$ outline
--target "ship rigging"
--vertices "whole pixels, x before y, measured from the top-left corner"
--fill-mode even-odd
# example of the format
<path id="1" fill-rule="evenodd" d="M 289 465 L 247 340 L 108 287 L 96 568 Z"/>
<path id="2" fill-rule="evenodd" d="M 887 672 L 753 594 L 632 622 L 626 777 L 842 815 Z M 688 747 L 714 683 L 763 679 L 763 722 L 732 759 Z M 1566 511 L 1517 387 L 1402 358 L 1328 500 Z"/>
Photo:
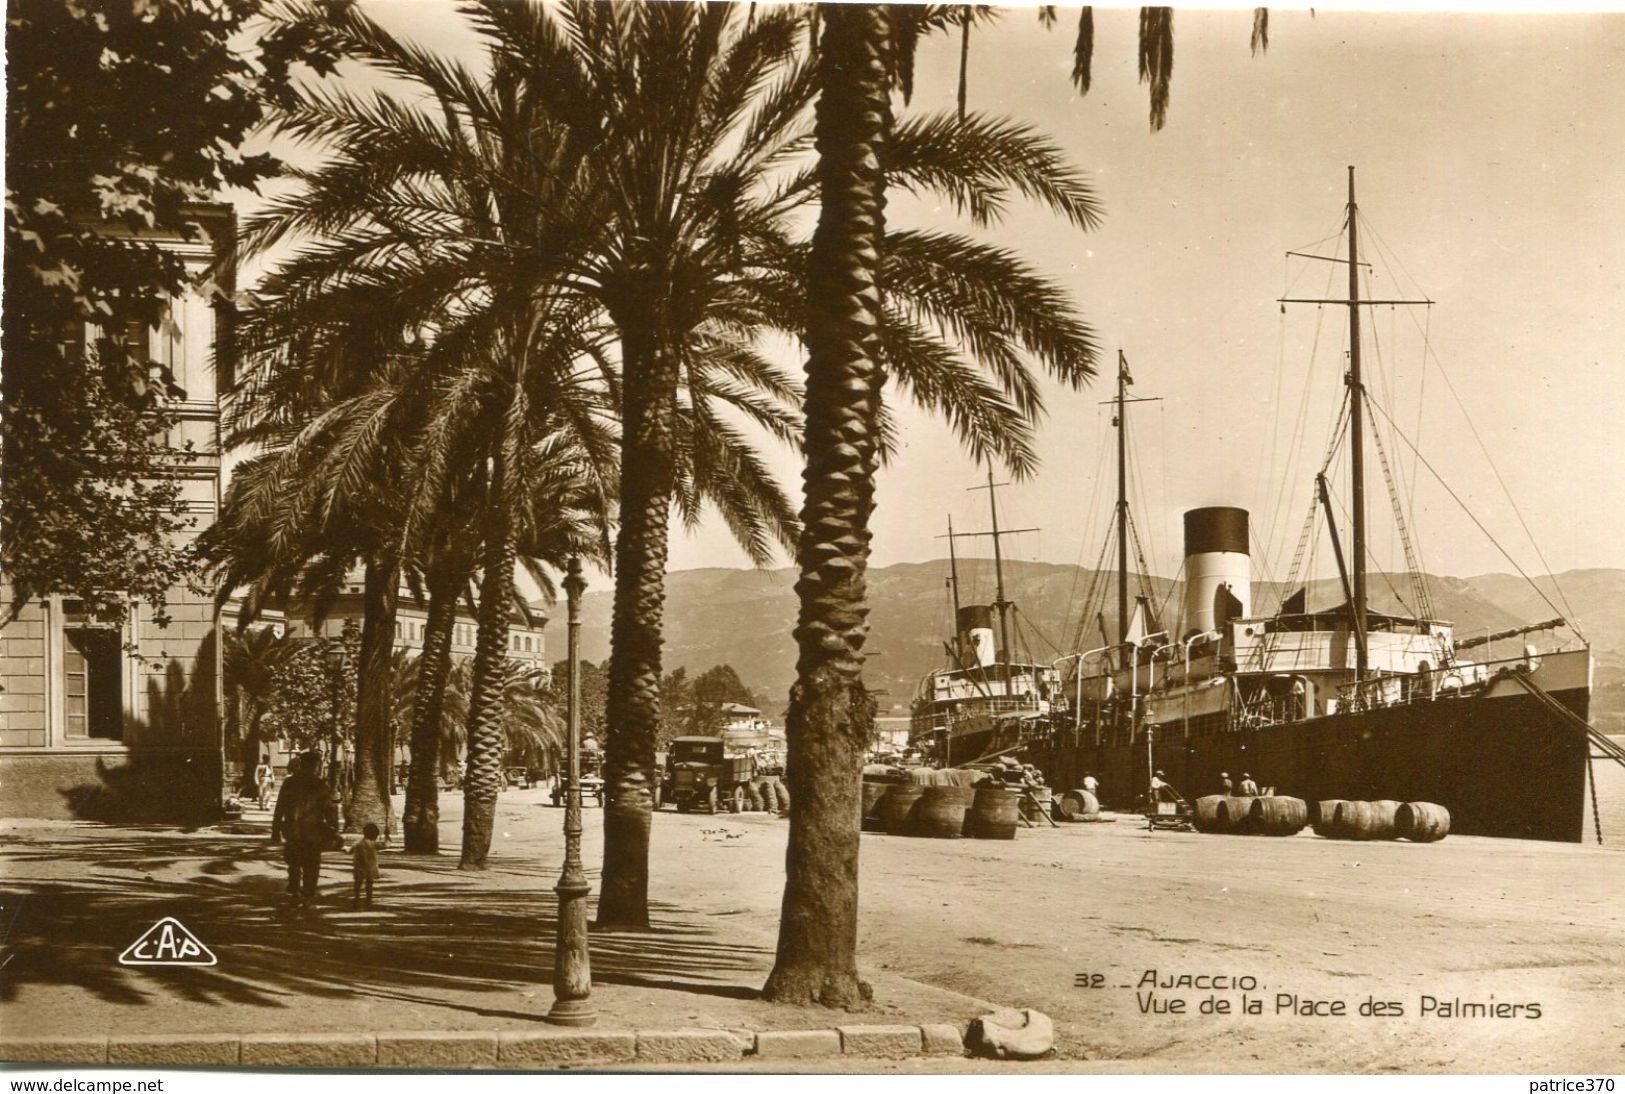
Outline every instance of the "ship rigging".
<path id="1" fill-rule="evenodd" d="M 1511 658 L 1467 658 L 1481 644 L 1455 640 L 1453 625 L 1436 618 L 1379 431 L 1367 429 L 1367 410 L 1393 421 L 1366 389 L 1361 336 L 1362 312 L 1374 306 L 1429 305 L 1431 300 L 1363 296 L 1354 171 L 1349 168 L 1345 257 L 1304 256 L 1347 264 L 1346 297 L 1281 297 L 1278 302 L 1345 309 L 1349 344 L 1343 403 L 1327 454 L 1314 480 L 1311 511 L 1276 612 L 1267 616 L 1253 612 L 1252 528 L 1248 511 L 1227 505 L 1191 509 L 1184 514 L 1183 592 L 1177 627 L 1165 630 L 1148 594 L 1130 606 L 1129 546 L 1138 542 L 1128 504 L 1127 416 L 1131 403 L 1127 357 L 1120 352 L 1113 421 L 1116 432 L 1116 641 L 1097 612 L 1103 644 L 1084 650 L 1090 617 L 1079 613 L 1073 650 L 1048 666 L 1015 660 L 1010 645 L 993 478 L 989 476 L 992 531 L 948 536 L 992 535 L 998 584 L 993 605 L 955 605 L 954 667 L 926 677 L 915 700 L 912 737 L 950 765 L 1012 753 L 1042 769 L 1052 786 L 1074 787 L 1093 774 L 1108 805 L 1123 809 L 1146 800 L 1156 772 L 1190 796 L 1217 791 L 1223 774 L 1247 772 L 1263 785 L 1306 800 L 1388 798 L 1442 803 L 1458 832 L 1573 841 L 1581 838 L 1587 757 L 1595 736 L 1586 725 L 1593 672 L 1589 647 L 1538 652 L 1531 644 Z M 1411 604 L 1397 612 L 1373 609 L 1368 587 L 1367 434 L 1375 446 L 1411 578 Z M 1338 573 L 1339 604 L 1311 610 L 1308 583 L 1297 585 L 1316 511 L 1323 512 Z M 1348 551 L 1338 531 L 1329 473 L 1342 442 L 1348 442 Z M 1519 637 L 1567 623 L 1560 618 L 1519 631 Z M 1003 645 L 995 645 L 991 625 L 996 610 Z"/>

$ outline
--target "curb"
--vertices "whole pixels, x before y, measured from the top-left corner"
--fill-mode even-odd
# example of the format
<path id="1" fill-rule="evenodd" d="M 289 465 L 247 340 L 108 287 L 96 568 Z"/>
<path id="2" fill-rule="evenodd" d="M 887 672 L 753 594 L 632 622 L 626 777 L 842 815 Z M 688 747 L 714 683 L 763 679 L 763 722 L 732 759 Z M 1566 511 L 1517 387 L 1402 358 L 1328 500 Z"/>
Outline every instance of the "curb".
<path id="1" fill-rule="evenodd" d="M 691 1065 L 740 1061 L 744 1059 L 799 1060 L 842 1057 L 897 1059 L 964 1055 L 963 1030 L 953 1024 L 851 1025 L 825 1029 L 756 1031 L 712 1028 L 634 1030 L 541 1028 L 494 1031 L 390 1031 L 375 1033 L 309 1033 L 129 1035 L 77 1038 L 64 1037 L 0 1038 L 0 1063 L 37 1065 L 222 1066 L 323 1069 L 544 1070 L 618 1064 Z"/>

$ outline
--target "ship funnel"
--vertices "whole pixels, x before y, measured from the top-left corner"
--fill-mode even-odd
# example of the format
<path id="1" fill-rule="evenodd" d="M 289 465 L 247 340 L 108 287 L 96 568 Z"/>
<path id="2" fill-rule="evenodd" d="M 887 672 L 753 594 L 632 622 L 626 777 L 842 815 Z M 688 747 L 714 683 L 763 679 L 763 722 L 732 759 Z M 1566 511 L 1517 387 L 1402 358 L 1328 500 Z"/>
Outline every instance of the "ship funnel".
<path id="1" fill-rule="evenodd" d="M 988 666 L 996 662 L 996 647 L 993 628 L 992 609 L 990 605 L 969 605 L 959 608 L 957 620 L 959 647 L 966 662 L 966 667 Z"/>
<path id="2" fill-rule="evenodd" d="M 1229 620 L 1249 615 L 1251 576 L 1249 549 L 1249 515 L 1246 510 L 1233 507 L 1204 507 L 1184 513 L 1185 565 L 1186 580 L 1183 611 L 1183 631 L 1185 635 L 1213 630 L 1222 630 Z"/>

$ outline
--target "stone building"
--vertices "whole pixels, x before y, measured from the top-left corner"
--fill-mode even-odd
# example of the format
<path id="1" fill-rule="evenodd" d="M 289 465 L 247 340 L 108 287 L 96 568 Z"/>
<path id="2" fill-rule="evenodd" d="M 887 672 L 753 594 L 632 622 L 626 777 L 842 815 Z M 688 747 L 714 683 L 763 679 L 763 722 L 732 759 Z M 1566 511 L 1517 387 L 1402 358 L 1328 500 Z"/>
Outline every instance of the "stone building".
<path id="1" fill-rule="evenodd" d="M 135 604 L 121 629 L 87 619 L 76 600 L 54 595 L 27 605 L 15 621 L 0 628 L 0 816 L 195 822 L 217 816 L 221 797 L 220 646 L 214 607 L 209 597 L 177 586 L 168 596 L 169 623 L 160 627 L 148 605 Z M 173 447 L 193 444 L 197 459 L 177 463 L 171 472 L 183 478 L 183 504 L 199 532 L 214 521 L 221 498 L 219 391 L 230 379 L 229 359 L 215 360 L 223 329 L 219 303 L 201 287 L 212 268 L 217 283 L 230 287 L 229 255 L 236 228 L 229 207 L 209 205 L 190 210 L 197 238 L 159 238 L 158 243 L 180 255 L 199 285 L 170 300 L 166 321 L 129 336 L 145 339 L 149 358 L 172 374 L 171 405 L 179 419 L 170 436 Z"/>

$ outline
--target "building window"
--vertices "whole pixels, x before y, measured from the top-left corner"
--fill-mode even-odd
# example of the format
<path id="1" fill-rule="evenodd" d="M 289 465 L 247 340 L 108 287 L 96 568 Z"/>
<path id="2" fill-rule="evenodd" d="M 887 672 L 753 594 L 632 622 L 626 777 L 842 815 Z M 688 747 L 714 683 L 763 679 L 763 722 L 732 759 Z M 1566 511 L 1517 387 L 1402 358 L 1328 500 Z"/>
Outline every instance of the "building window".
<path id="1" fill-rule="evenodd" d="M 524 652 L 528 653 L 531 652 L 531 640 L 529 636 L 524 636 L 522 639 L 522 645 Z"/>
<path id="2" fill-rule="evenodd" d="M 71 740 L 99 739 L 121 740 L 123 725 L 123 656 L 119 632 L 110 627 L 88 624 L 70 615 L 64 627 L 63 684 L 66 737 Z"/>

